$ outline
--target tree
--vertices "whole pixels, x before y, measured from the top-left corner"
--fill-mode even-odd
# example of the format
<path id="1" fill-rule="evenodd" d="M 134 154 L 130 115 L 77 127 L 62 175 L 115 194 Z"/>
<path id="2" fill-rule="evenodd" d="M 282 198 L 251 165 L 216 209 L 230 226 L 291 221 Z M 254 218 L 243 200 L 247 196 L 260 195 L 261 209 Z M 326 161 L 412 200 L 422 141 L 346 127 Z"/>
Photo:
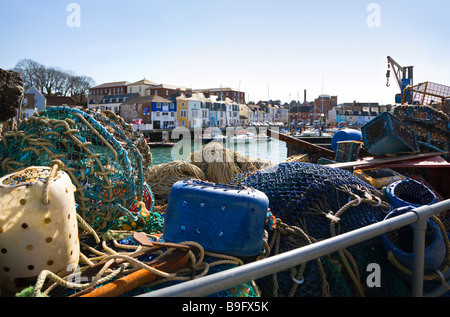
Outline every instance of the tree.
<path id="1" fill-rule="evenodd" d="M 34 87 L 40 91 L 43 95 L 50 96 L 70 96 L 72 97 L 79 96 L 83 97 L 87 94 L 90 87 L 95 85 L 95 81 L 91 77 L 83 76 L 78 76 L 72 71 L 68 70 L 64 70 L 58 67 L 48 67 L 30 59 L 19 60 L 13 70 L 21 74 L 24 80 L 24 89 L 27 90 L 32 87 Z"/>

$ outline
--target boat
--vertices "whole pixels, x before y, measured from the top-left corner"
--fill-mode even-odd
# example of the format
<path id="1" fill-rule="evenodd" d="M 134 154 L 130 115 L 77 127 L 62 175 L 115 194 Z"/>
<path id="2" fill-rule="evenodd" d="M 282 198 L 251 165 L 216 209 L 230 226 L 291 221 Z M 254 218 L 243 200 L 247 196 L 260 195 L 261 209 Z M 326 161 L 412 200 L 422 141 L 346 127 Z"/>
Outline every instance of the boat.
<path id="1" fill-rule="evenodd" d="M 270 137 L 265 134 L 259 134 L 261 135 L 257 135 L 255 138 L 256 141 L 266 141 L 268 142 L 272 140 L 271 137 Z"/>
<path id="2" fill-rule="evenodd" d="M 249 143 L 254 140 L 255 140 L 255 137 L 250 134 L 236 134 L 234 137 L 230 138 L 231 142 L 233 143 L 240 144 L 244 144 Z"/>
<path id="3" fill-rule="evenodd" d="M 202 139 L 202 140 L 204 143 L 215 142 L 225 142 L 227 138 L 223 135 L 221 130 L 219 129 L 215 129 L 217 130 L 212 130 L 203 134 Z"/>

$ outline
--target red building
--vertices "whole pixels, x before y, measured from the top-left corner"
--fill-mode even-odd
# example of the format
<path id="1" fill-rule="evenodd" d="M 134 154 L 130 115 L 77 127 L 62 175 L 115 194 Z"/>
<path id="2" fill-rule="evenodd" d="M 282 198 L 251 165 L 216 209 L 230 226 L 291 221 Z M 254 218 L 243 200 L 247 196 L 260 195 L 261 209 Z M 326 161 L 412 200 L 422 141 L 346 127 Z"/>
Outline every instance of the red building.
<path id="1" fill-rule="evenodd" d="M 337 96 L 322 95 L 315 99 L 315 104 L 318 109 L 320 109 L 320 112 L 325 114 L 326 118 L 328 115 L 328 111 L 332 110 L 334 108 L 333 107 L 337 106 Z"/>
<path id="2" fill-rule="evenodd" d="M 96 95 L 100 96 L 111 95 L 118 95 L 127 94 L 127 87 L 130 83 L 126 81 L 124 81 L 120 82 L 106 83 L 89 89 L 89 95 Z"/>

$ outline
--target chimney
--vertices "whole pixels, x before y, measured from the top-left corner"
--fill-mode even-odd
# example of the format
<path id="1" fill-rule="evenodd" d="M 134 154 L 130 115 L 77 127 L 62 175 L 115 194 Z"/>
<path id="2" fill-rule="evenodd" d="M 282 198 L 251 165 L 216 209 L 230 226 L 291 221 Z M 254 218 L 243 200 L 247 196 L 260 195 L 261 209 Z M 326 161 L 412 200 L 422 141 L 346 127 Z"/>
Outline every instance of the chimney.
<path id="1" fill-rule="evenodd" d="M 307 92 L 305 88 L 304 93 L 304 106 L 307 106 Z"/>

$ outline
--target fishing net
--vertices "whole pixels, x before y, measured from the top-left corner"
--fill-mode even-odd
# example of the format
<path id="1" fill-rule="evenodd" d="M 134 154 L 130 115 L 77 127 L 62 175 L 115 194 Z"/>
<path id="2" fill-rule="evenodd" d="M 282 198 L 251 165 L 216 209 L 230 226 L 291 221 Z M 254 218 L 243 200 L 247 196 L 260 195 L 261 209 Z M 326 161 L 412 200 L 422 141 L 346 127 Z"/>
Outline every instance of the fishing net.
<path id="1" fill-rule="evenodd" d="M 270 232 L 270 255 L 278 254 L 369 225 L 383 220 L 390 208 L 388 204 L 381 200 L 381 195 L 376 189 L 355 177 L 347 171 L 314 164 L 298 162 L 287 162 L 263 171 L 259 171 L 247 177 L 238 175 L 232 183 L 254 188 L 265 193 L 269 197 L 271 211 L 277 218 L 276 229 Z M 352 295 L 365 296 L 381 291 L 377 289 L 368 289 L 365 282 L 368 274 L 366 270 L 368 264 L 377 263 L 383 265 L 382 283 L 384 292 L 389 295 L 406 294 L 400 279 L 395 277 L 396 273 L 385 260 L 386 256 L 379 238 L 375 238 L 294 268 L 257 281 L 263 296 L 348 296 Z M 400 285 L 395 285 L 399 281 Z"/>
<path id="2" fill-rule="evenodd" d="M 156 199 L 158 205 L 162 205 L 167 204 L 169 195 L 173 185 L 177 182 L 192 178 L 195 179 L 206 180 L 206 177 L 203 171 L 195 165 L 182 161 L 175 161 L 170 163 L 154 165 L 148 171 L 145 177 L 151 187 Z"/>
<path id="3" fill-rule="evenodd" d="M 21 122 L 16 130 L 4 133 L 0 145 L 0 172 L 2 176 L 30 166 L 49 166 L 52 161 L 57 160 L 63 163 L 62 170 L 68 173 L 73 183 L 77 187 L 76 194 L 77 211 L 81 216 L 94 230 L 105 231 L 112 227 L 115 221 L 125 215 L 134 220 L 152 213 L 151 191 L 148 187 L 145 194 L 145 185 L 143 173 L 143 154 L 147 153 L 139 136 L 129 134 L 122 124 L 98 113 L 89 114 L 76 109 L 65 107 L 52 107 Z M 142 148 L 142 152 L 138 149 L 138 145 Z M 146 155 L 147 162 L 151 159 Z"/>
<path id="4" fill-rule="evenodd" d="M 273 166 L 272 162 L 266 160 L 251 158 L 243 155 L 236 151 L 224 147 L 220 144 L 216 142 L 211 142 L 204 146 L 202 149 L 191 154 L 190 159 L 192 164 L 200 168 L 205 174 L 206 180 L 218 184 L 227 184 L 232 181 L 234 177 L 242 173 L 249 173 L 261 170 Z"/>
<path id="5" fill-rule="evenodd" d="M 450 125 L 448 116 L 444 113 L 429 106 L 420 106 L 402 105 L 394 108 L 394 116 L 408 126 L 416 133 L 419 143 L 421 151 L 425 153 L 438 151 L 443 152 L 449 151 L 450 134 L 449 129 Z"/>
<path id="6" fill-rule="evenodd" d="M 7 71 L 0 68 L 0 123 L 8 120 L 14 118 L 18 114 L 17 110 L 24 97 L 23 80 L 21 74 L 13 71 Z"/>

